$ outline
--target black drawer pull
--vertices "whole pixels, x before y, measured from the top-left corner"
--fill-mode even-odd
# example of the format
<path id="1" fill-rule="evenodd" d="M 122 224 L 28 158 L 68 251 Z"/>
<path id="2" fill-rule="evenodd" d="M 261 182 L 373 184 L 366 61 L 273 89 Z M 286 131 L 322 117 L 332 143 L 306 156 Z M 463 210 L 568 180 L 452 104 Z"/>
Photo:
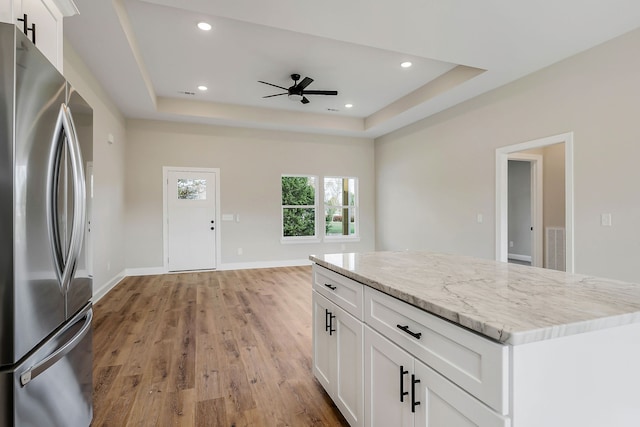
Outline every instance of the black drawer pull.
<path id="1" fill-rule="evenodd" d="M 326 284 L 325 282 L 324 286 L 329 288 L 330 289 L 334 291 L 338 288 L 337 287 L 330 284 Z"/>
<path id="2" fill-rule="evenodd" d="M 420 402 L 415 400 L 416 393 L 415 388 L 415 384 L 420 383 L 420 379 L 415 379 L 415 375 L 413 373 L 411 377 L 412 385 L 412 403 L 411 401 L 412 407 L 412 413 L 415 413 L 415 407 L 421 404 L 420 403 Z"/>
<path id="3" fill-rule="evenodd" d="M 404 402 L 404 396 L 408 395 L 409 393 L 408 391 L 404 391 L 404 375 L 409 373 L 408 372 L 407 370 L 404 370 L 404 366 L 400 365 L 400 402 Z"/>
<path id="4" fill-rule="evenodd" d="M 420 339 L 422 334 L 421 332 L 413 332 L 410 330 L 408 325 L 403 326 L 399 324 L 397 324 L 397 328 L 398 328 L 417 339 Z"/>
<path id="5" fill-rule="evenodd" d="M 325 331 L 329 331 L 330 329 L 330 320 L 329 318 L 330 314 L 329 310 L 325 308 Z"/>
<path id="6" fill-rule="evenodd" d="M 329 331 L 330 337 L 334 331 L 335 333 L 336 331 L 337 330 L 333 328 L 333 319 L 334 319 L 337 317 L 330 312 L 329 313 Z"/>

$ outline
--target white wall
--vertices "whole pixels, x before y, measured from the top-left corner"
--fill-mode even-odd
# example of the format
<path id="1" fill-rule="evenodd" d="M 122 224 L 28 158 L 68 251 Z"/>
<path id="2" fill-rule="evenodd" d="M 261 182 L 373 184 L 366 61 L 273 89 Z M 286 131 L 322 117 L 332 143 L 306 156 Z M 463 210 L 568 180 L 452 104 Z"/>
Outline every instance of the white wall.
<path id="1" fill-rule="evenodd" d="M 94 115 L 93 137 L 94 191 L 92 227 L 94 278 L 94 295 L 98 295 L 115 283 L 122 275 L 125 269 L 124 214 L 124 159 L 126 139 L 124 118 L 115 106 L 69 43 L 64 44 L 64 75 L 92 107 Z M 108 134 L 114 135 L 115 142 L 112 146 L 106 142 Z"/>
<path id="2" fill-rule="evenodd" d="M 221 205 L 220 212 L 240 215 L 240 222 L 220 222 L 222 268 L 228 266 L 277 265 L 281 262 L 307 260 L 309 255 L 343 251 L 340 243 L 281 244 L 280 178 L 282 174 L 309 174 L 323 176 L 354 176 L 359 178 L 359 192 L 361 241 L 356 243 L 346 243 L 344 251 L 370 251 L 374 249 L 374 149 L 372 140 L 367 139 L 327 136 L 180 123 L 135 120 L 127 122 L 126 179 L 127 267 L 132 268 L 158 268 L 163 266 L 163 195 L 162 166 L 203 167 L 220 168 Z M 243 248 L 243 255 L 237 255 L 237 248 Z"/>
<path id="3" fill-rule="evenodd" d="M 640 91 L 640 29 L 630 33 L 412 125 L 376 140 L 376 246 L 379 250 L 417 248 L 473 255 L 485 258 L 494 258 L 495 238 L 495 152 L 496 148 L 570 131 L 574 131 L 575 199 L 575 272 L 640 282 L 640 271 L 636 265 L 640 255 L 640 169 L 636 165 L 640 155 L 640 129 L 638 122 Z M 601 227 L 600 213 L 612 213 L 613 227 Z M 484 223 L 476 223 L 476 213 L 483 213 Z"/>

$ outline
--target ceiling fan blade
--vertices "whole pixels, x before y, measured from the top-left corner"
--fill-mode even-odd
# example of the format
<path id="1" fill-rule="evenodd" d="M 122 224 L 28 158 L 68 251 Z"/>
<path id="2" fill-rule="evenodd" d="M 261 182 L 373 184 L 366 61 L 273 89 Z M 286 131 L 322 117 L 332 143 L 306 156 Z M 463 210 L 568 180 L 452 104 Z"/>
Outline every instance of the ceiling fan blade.
<path id="1" fill-rule="evenodd" d="M 306 90 L 302 93 L 305 95 L 337 95 L 338 93 L 337 91 L 321 90 Z"/>
<path id="2" fill-rule="evenodd" d="M 264 96 L 261 98 L 268 98 L 277 96 L 286 95 L 289 93 L 287 92 L 285 93 L 276 94 L 272 95 Z"/>
<path id="3" fill-rule="evenodd" d="M 301 103 L 306 104 L 308 104 L 310 101 L 305 97 L 303 97 L 301 101 Z"/>
<path id="4" fill-rule="evenodd" d="M 260 83 L 266 84 L 272 86 L 285 90 L 288 90 L 288 88 L 282 87 L 277 85 L 262 81 L 257 81 Z"/>
<path id="5" fill-rule="evenodd" d="M 303 90 L 310 84 L 314 81 L 314 80 L 308 77 L 305 77 L 296 87 Z"/>

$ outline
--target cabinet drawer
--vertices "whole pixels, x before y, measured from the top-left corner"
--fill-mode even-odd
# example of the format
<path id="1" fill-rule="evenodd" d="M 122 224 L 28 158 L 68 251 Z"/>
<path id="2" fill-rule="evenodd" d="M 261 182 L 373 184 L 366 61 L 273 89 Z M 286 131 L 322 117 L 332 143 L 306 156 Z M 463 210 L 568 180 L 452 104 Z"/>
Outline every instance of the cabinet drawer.
<path id="1" fill-rule="evenodd" d="M 363 285 L 320 266 L 314 264 L 313 269 L 313 288 L 318 292 L 353 316 L 360 320 L 363 320 Z"/>
<path id="2" fill-rule="evenodd" d="M 366 286 L 364 298 L 365 304 L 364 317 L 366 323 L 426 364 L 501 414 L 508 414 L 508 347 L 489 340 L 420 309 Z"/>

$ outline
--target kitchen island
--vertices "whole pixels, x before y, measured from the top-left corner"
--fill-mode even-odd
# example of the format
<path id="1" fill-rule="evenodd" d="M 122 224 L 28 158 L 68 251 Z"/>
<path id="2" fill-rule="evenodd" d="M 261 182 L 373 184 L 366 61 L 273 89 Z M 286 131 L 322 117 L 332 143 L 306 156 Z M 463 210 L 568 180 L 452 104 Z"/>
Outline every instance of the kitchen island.
<path id="1" fill-rule="evenodd" d="M 597 427 L 601 426 L 640 427 L 640 329 L 640 285 L 466 257 L 425 252 L 375 252 L 359 254 L 334 254 L 309 257 L 314 263 L 314 373 L 352 425 L 382 426 L 389 425 L 550 427 L 555 426 Z"/>

